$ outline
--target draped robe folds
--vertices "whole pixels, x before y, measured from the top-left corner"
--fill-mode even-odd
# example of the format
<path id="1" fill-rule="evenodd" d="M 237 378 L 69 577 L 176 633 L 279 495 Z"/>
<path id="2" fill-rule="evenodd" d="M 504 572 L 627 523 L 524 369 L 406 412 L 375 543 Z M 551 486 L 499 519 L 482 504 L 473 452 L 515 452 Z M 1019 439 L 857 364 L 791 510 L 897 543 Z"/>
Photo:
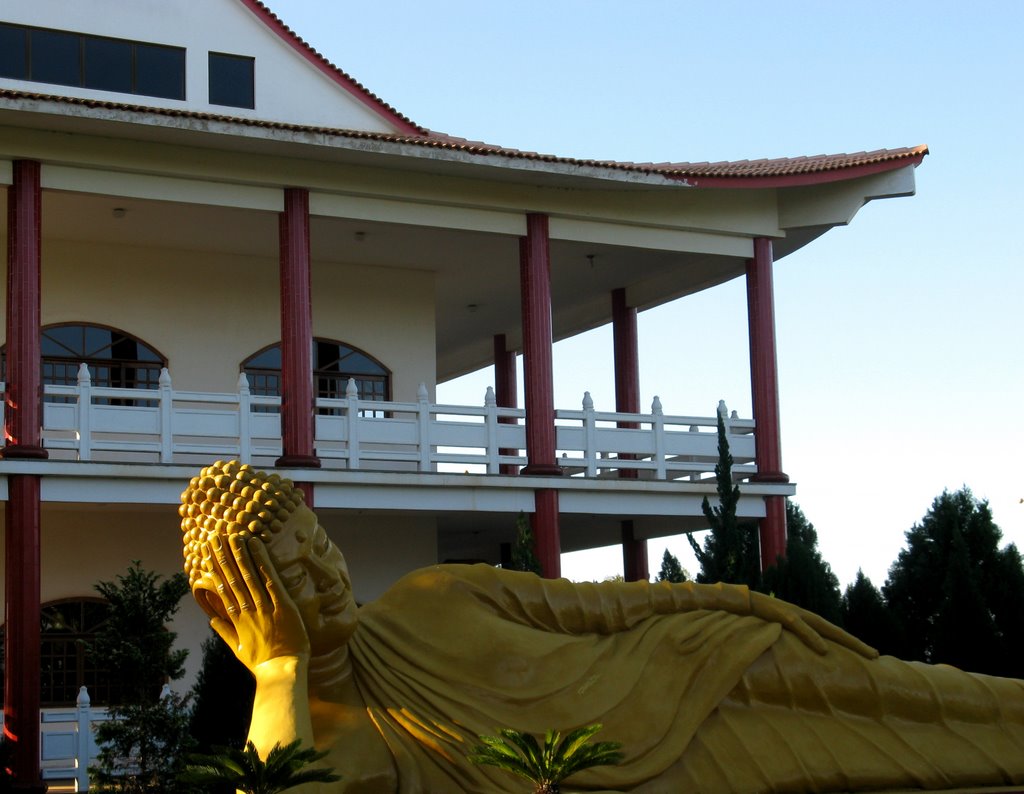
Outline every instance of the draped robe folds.
<path id="1" fill-rule="evenodd" d="M 537 734 L 601 722 L 605 727 L 596 739 L 622 742 L 625 759 L 620 765 L 594 768 L 572 777 L 571 790 L 655 792 L 823 792 L 916 789 L 939 790 L 1024 783 L 1024 683 L 884 657 L 815 615 L 739 586 L 635 583 L 577 584 L 479 566 L 435 566 L 407 575 L 379 600 L 361 609 L 359 627 L 350 644 L 353 674 L 370 716 L 394 755 L 401 793 L 516 791 L 517 779 L 502 771 L 470 764 L 466 758 L 481 733 L 493 735 L 500 726 Z"/>

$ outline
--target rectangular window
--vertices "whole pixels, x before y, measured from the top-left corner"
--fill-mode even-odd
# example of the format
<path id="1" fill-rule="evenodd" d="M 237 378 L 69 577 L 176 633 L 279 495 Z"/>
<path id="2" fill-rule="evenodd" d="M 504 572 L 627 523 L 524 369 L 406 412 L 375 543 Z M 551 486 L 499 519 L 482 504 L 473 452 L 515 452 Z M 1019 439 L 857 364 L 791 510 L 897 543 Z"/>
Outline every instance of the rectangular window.
<path id="1" fill-rule="evenodd" d="M 74 86 L 82 85 L 80 36 L 62 31 L 32 30 L 30 34 L 30 79 L 40 82 Z"/>
<path id="2" fill-rule="evenodd" d="M 212 104 L 243 108 L 255 108 L 254 83 L 254 58 L 234 55 L 209 52 L 209 100 Z"/>
<path id="3" fill-rule="evenodd" d="M 185 99 L 185 49 L 140 43 L 135 45 L 136 51 L 136 80 L 134 93 L 150 96 L 174 99 Z"/>
<path id="4" fill-rule="evenodd" d="M 26 79 L 28 74 L 28 62 L 27 31 L 23 28 L 5 24 L 0 24 L 0 77 L 16 79 Z"/>
<path id="5" fill-rule="evenodd" d="M 176 47 L 95 36 L 75 32 L 37 28 L 3 23 L 0 27 L 0 77 L 173 99 L 185 100 L 185 49 Z"/>
<path id="6" fill-rule="evenodd" d="M 85 67 L 84 86 L 88 88 L 126 93 L 132 93 L 132 43 L 125 41 L 89 37 L 85 37 L 84 63 Z"/>

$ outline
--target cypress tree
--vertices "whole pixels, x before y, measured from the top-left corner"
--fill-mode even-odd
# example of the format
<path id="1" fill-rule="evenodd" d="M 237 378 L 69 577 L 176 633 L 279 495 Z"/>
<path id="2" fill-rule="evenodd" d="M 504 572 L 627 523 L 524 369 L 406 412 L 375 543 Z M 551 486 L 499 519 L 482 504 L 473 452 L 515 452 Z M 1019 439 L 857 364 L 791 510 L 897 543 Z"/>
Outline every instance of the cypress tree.
<path id="1" fill-rule="evenodd" d="M 687 573 L 676 556 L 670 553 L 667 547 L 664 552 L 661 568 L 656 579 L 659 582 L 681 583 L 687 581 Z"/>

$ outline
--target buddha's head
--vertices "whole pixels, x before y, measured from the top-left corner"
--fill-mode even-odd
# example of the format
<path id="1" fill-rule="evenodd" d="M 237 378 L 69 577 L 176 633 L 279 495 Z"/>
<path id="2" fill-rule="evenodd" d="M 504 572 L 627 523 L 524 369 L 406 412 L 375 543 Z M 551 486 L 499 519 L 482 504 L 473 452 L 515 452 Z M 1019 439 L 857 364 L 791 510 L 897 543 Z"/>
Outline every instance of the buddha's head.
<path id="1" fill-rule="evenodd" d="M 313 512 L 304 504 L 302 492 L 286 479 L 254 469 L 247 464 L 217 461 L 192 479 L 182 495 L 181 514 L 186 575 L 197 602 L 211 616 L 228 617 L 209 577 L 209 540 L 218 535 L 226 547 L 232 535 L 244 540 L 255 537 L 263 542 L 284 587 L 297 606 L 308 633 L 313 655 L 327 654 L 348 640 L 357 625 L 356 609 L 346 562 L 340 550 L 333 544 Z"/>

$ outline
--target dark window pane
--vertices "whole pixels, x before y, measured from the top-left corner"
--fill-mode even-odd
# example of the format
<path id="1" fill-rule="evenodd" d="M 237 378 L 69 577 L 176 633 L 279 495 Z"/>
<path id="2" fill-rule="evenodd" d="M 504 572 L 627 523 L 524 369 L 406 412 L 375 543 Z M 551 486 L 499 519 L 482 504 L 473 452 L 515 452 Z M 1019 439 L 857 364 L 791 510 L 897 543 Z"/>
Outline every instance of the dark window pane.
<path id="1" fill-rule="evenodd" d="M 79 47 L 80 35 L 58 31 L 40 30 L 32 30 L 30 34 L 31 48 L 31 79 L 35 81 L 76 86 L 81 85 L 80 56 Z"/>
<path id="2" fill-rule="evenodd" d="M 136 71 L 135 94 L 174 99 L 185 99 L 185 49 L 143 44 L 136 44 Z"/>
<path id="3" fill-rule="evenodd" d="M 9 25 L 0 24 L 0 77 L 19 79 L 24 79 L 28 78 L 27 61 L 27 33 L 25 29 Z"/>
<path id="4" fill-rule="evenodd" d="M 209 102 L 213 104 L 245 108 L 254 108 L 254 59 L 249 57 L 209 53 Z"/>
<path id="5" fill-rule="evenodd" d="M 127 93 L 131 93 L 132 88 L 131 49 L 131 42 L 100 38 L 84 37 L 84 86 L 90 88 Z"/>

